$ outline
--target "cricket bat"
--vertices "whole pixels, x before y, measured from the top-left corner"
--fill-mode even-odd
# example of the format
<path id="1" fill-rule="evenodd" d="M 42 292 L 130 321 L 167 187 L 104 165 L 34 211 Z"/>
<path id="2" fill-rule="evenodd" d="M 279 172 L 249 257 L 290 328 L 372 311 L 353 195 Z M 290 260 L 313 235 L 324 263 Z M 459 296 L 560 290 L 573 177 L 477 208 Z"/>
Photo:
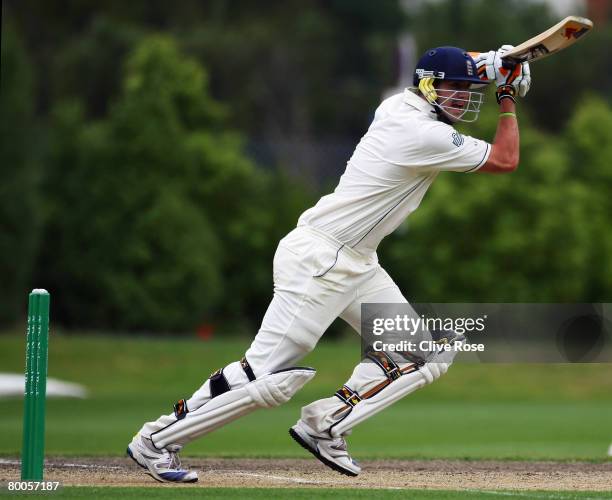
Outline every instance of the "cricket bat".
<path id="1" fill-rule="evenodd" d="M 530 62 L 542 59 L 562 50 L 572 45 L 592 29 L 593 25 L 592 21 L 586 18 L 577 16 L 569 16 L 547 30 L 515 47 L 504 55 L 502 59 L 510 65 L 523 62 Z"/>

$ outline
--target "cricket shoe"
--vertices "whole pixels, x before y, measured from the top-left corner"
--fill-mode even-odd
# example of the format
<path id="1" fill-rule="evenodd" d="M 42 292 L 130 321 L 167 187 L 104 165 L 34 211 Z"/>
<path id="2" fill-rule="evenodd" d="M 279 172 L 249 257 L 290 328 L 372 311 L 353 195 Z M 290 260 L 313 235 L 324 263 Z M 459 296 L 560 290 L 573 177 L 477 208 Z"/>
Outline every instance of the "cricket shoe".
<path id="1" fill-rule="evenodd" d="M 182 469 L 179 457 L 177 452 L 168 451 L 167 449 L 157 450 L 151 440 L 146 438 L 139 433 L 137 433 L 127 448 L 127 454 L 150 475 L 155 479 L 161 482 L 190 483 L 198 481 L 198 477 L 197 472 Z"/>
<path id="2" fill-rule="evenodd" d="M 293 439 L 305 449 L 311 453 L 324 464 L 338 472 L 348 476 L 356 476 L 360 473 L 361 468 L 357 462 L 351 458 L 347 450 L 347 445 L 344 437 L 332 438 L 324 438 L 311 433 L 306 425 L 300 419 L 296 424 L 289 429 L 289 433 Z"/>

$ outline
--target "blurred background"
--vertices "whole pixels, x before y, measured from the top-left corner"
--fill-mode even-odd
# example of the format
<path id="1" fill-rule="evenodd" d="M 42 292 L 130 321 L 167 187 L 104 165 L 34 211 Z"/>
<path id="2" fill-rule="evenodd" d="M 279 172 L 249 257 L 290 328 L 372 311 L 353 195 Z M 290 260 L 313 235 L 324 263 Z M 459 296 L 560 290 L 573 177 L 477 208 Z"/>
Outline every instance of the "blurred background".
<path id="1" fill-rule="evenodd" d="M 411 302 L 612 302 L 612 78 L 610 2 L 605 0 L 528 1 L 524 0 L 329 0 L 258 2 L 244 0 L 166 1 L 3 0 L 2 5 L 0 127 L 0 371 L 23 376 L 27 292 L 33 288 L 48 288 L 52 301 L 49 376 L 83 384 L 82 399 L 49 401 L 47 450 L 56 454 L 120 454 L 141 423 L 171 409 L 173 402 L 192 393 L 211 371 L 242 356 L 272 296 L 272 259 L 278 240 L 294 227 L 300 213 L 333 188 L 381 99 L 411 84 L 414 62 L 429 46 L 452 45 L 483 51 L 524 41 L 570 14 L 587 15 L 596 28 L 573 48 L 532 65 L 533 89 L 519 104 L 521 167 L 510 176 L 440 174 L 418 211 L 379 247 L 379 259 Z M 612 436 L 612 365 L 463 365 L 454 366 L 452 374 L 358 428 L 352 450 L 360 457 L 450 457 L 604 458 Z M 334 392 L 360 356 L 357 337 L 338 321 L 304 362 L 318 368 L 317 378 L 271 418 L 263 411 L 188 448 L 194 454 L 304 456 L 283 430 L 295 422 L 301 405 Z M 0 401 L 0 455 L 20 453 L 21 402 L 18 398 Z M 497 108 L 491 88 L 481 118 L 461 131 L 491 141 L 496 128 Z M 408 418 L 418 433 L 401 432 Z"/>
<path id="2" fill-rule="evenodd" d="M 506 43 L 517 44 L 549 27 L 569 13 L 587 15 L 595 21 L 595 30 L 575 47 L 533 65 L 533 89 L 519 106 L 522 138 L 520 170 L 509 177 L 441 175 L 418 212 L 380 246 L 380 260 L 412 302 L 478 301 L 604 301 L 612 299 L 612 232 L 608 230 L 612 206 L 612 115 L 611 9 L 608 1 L 449 0 L 372 2 L 365 0 L 291 1 L 262 4 L 241 0 L 121 2 L 7 0 L 3 2 L 0 161 L 0 324 L 8 328 L 23 321 L 27 289 L 44 286 L 53 293 L 53 323 L 72 329 L 172 332 L 256 330 L 272 293 L 271 262 L 278 241 L 320 196 L 332 190 L 381 98 L 410 84 L 415 61 L 428 47 L 451 44 L 482 52 Z M 492 93 L 480 120 L 462 131 L 492 141 L 497 119 Z"/>

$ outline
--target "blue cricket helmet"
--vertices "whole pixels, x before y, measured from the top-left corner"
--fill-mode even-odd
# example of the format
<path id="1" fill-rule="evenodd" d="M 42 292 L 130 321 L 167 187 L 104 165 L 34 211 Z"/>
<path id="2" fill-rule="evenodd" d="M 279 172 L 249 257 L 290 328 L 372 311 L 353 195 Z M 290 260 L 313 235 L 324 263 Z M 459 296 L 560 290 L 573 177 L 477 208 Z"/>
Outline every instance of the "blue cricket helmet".
<path id="1" fill-rule="evenodd" d="M 427 50 L 419 60 L 416 65 L 413 82 L 414 86 L 418 86 L 419 80 L 423 78 L 430 78 L 457 81 L 465 81 L 477 84 L 484 83 L 478 78 L 476 64 L 468 52 L 461 48 L 448 46 L 444 46 Z"/>

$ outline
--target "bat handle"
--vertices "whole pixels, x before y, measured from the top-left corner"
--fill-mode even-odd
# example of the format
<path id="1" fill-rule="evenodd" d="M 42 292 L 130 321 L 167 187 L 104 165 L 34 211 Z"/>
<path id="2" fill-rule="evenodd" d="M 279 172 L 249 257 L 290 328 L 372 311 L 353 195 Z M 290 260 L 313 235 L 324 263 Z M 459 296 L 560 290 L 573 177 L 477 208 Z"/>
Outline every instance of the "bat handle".
<path id="1" fill-rule="evenodd" d="M 508 69 L 512 69 L 518 64 L 523 62 L 513 57 L 502 57 L 502 65 L 503 67 Z"/>

